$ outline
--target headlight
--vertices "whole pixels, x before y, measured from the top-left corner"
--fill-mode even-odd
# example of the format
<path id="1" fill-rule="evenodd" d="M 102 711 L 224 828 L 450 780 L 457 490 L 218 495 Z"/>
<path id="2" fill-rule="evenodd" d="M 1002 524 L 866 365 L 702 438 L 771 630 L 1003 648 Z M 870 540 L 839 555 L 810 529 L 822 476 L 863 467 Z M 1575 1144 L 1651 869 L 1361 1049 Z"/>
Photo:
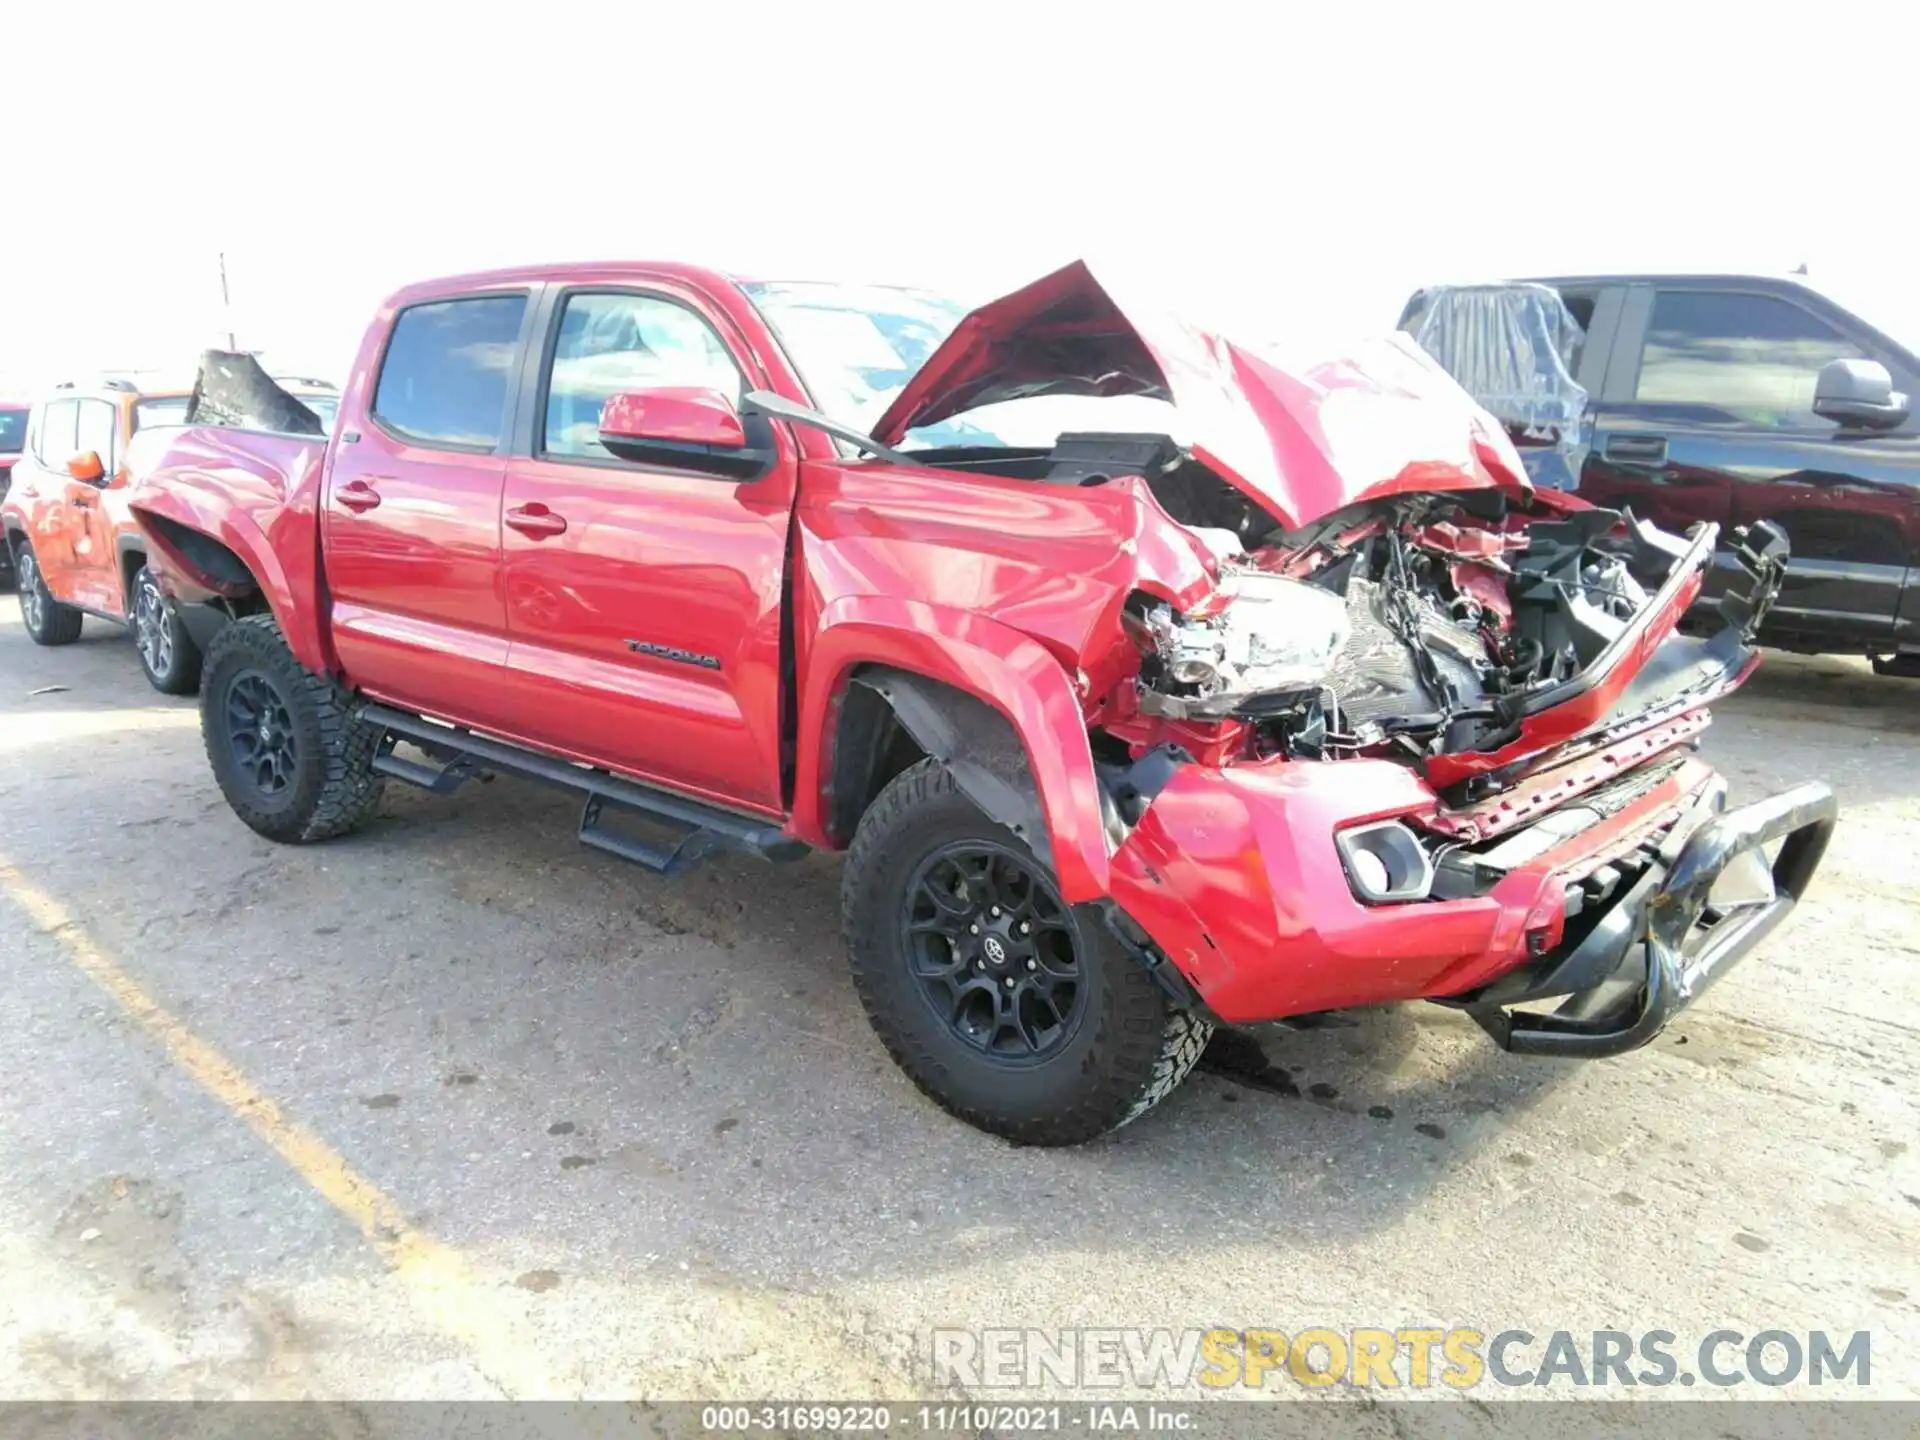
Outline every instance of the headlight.
<path id="1" fill-rule="evenodd" d="M 1431 860 L 1413 832 L 1398 821 L 1385 821 L 1358 826 L 1336 833 L 1335 842 L 1355 895 L 1368 903 L 1387 903 L 1425 899 L 1434 881 Z"/>
<path id="2" fill-rule="evenodd" d="M 1241 572 L 1228 577 L 1233 597 L 1217 615 L 1199 621 L 1180 616 L 1164 605 L 1153 608 L 1145 618 L 1166 679 L 1192 692 L 1165 697 L 1177 703 L 1183 714 L 1227 714 L 1243 699 L 1259 694 L 1309 689 L 1319 684 L 1351 633 L 1347 609 L 1341 598 L 1315 585 L 1258 572 Z"/>

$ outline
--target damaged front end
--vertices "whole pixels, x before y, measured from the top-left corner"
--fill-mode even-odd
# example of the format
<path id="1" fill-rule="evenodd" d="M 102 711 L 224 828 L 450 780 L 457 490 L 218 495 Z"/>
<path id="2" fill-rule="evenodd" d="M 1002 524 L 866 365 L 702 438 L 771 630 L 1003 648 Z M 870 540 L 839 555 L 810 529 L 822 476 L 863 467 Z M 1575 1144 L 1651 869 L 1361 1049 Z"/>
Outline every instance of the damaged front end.
<path id="1" fill-rule="evenodd" d="M 1819 785 L 1727 815 L 1719 779 L 1691 754 L 1713 701 L 1739 685 L 1758 660 L 1751 641 L 1783 578 L 1787 540 L 1766 522 L 1724 539 L 1712 524 L 1679 535 L 1532 483 L 1507 432 L 1404 335 L 1297 374 L 1227 341 L 1119 302 L 1076 265 L 968 316 L 905 387 L 873 431 L 882 444 L 970 408 L 1062 395 L 1170 401 L 1185 435 L 1066 433 L 1047 451 L 925 451 L 921 463 L 1102 492 L 1121 551 L 1099 573 L 1129 586 L 1067 650 L 1102 794 L 1109 920 L 1155 971 L 1170 965 L 1195 1000 L 1229 1024 L 1418 998 L 1462 1005 L 1509 1049 L 1604 1055 L 1640 1044 L 1784 916 L 1816 868 L 1835 814 L 1831 794 Z M 1678 633 L 1723 542 L 1741 567 L 1710 635 Z M 1557 1019 L 1519 1019 L 1515 1008 L 1567 996 Z M 1063 650 L 1073 616 L 1046 631 Z"/>
<path id="2" fill-rule="evenodd" d="M 1504 502 L 1433 495 L 1393 499 L 1342 513 L 1223 562 L 1220 589 L 1201 613 L 1183 614 L 1144 595 L 1128 617 L 1143 654 L 1135 706 L 1142 716 L 1241 723 L 1249 730 L 1249 754 L 1308 759 L 1373 756 L 1409 762 L 1436 785 L 1486 791 L 1513 764 L 1565 744 L 1619 707 L 1644 710 L 1686 699 L 1700 703 L 1735 684 L 1753 658 L 1747 644 L 1777 589 L 1786 558 L 1785 536 L 1765 524 L 1735 539 L 1748 581 L 1727 597 L 1721 634 L 1687 646 L 1689 663 L 1656 666 L 1656 682 L 1635 683 L 1697 594 L 1718 535 L 1711 525 L 1682 540 L 1623 513 L 1562 503 L 1546 515 Z"/>

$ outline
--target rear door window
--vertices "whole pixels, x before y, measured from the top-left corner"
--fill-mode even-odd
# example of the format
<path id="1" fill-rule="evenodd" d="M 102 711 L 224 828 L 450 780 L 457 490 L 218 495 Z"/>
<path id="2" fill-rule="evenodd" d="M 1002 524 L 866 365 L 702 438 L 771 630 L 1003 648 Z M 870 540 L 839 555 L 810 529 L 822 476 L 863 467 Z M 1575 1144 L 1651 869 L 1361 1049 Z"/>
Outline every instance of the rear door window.
<path id="1" fill-rule="evenodd" d="M 404 438 L 435 447 L 489 452 L 500 443 L 527 296 L 520 293 L 485 295 L 417 305 L 402 311 L 395 321 L 379 377 L 372 414 L 384 427 Z"/>
<path id="2" fill-rule="evenodd" d="M 1727 291 L 1660 290 L 1654 298 L 1634 397 L 1639 403 L 1677 405 L 1714 413 L 1702 418 L 1727 419 L 1762 428 L 1830 427 L 1813 415 L 1812 402 L 1818 370 L 1833 359 L 1860 357 L 1863 349 L 1819 316 L 1787 300 L 1767 295 Z"/>

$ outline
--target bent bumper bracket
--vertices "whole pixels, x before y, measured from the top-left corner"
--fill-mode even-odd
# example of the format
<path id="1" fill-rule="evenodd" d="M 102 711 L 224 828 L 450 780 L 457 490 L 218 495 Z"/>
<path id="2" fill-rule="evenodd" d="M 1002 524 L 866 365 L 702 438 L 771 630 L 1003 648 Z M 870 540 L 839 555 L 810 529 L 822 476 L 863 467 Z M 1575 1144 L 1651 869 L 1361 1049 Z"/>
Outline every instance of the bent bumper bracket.
<path id="1" fill-rule="evenodd" d="M 1838 816 L 1837 800 L 1825 784 L 1811 783 L 1709 820 L 1685 833 L 1614 907 L 1569 959 L 1581 959 L 1589 946 L 1620 954 L 1619 964 L 1603 980 L 1577 992 L 1552 1014 L 1515 1011 L 1485 1002 L 1467 1005 L 1468 1012 L 1502 1047 L 1514 1053 L 1597 1059 L 1642 1047 L 1776 927 L 1802 895 L 1822 859 Z M 1716 905 L 1712 898 L 1716 884 L 1736 862 L 1776 841 L 1780 847 L 1770 866 L 1769 895 Z M 1561 960 L 1561 973 L 1585 969 Z"/>

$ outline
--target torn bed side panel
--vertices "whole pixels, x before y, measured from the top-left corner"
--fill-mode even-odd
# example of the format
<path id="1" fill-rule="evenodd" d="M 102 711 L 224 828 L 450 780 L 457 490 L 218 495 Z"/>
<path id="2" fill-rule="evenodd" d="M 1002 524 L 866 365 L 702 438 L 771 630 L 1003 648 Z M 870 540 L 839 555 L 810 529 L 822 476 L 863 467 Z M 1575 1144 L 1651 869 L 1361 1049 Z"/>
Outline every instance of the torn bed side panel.
<path id="1" fill-rule="evenodd" d="M 185 417 L 187 425 L 219 426 L 291 434 L 322 436 L 328 431 L 318 415 L 271 378 L 250 353 L 208 349 L 204 351 Z"/>

